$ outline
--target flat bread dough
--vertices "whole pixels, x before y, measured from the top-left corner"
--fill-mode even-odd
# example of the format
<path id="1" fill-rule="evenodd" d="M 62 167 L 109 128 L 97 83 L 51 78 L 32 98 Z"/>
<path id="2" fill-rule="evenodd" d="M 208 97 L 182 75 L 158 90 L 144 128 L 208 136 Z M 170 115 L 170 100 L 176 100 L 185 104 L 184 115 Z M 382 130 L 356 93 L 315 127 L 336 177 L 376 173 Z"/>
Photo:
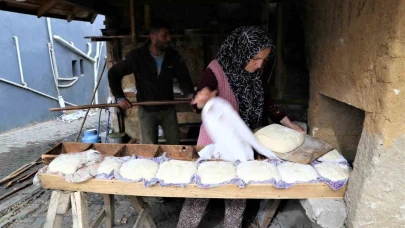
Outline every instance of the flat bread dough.
<path id="1" fill-rule="evenodd" d="M 282 180 L 287 183 L 305 182 L 309 182 L 317 179 L 318 175 L 314 168 L 310 165 L 305 165 L 297 163 L 287 162 L 286 162 L 277 166 L 278 171 Z"/>
<path id="2" fill-rule="evenodd" d="M 316 160 L 322 161 L 329 162 L 347 162 L 347 160 L 335 149 L 327 153 L 321 157 Z"/>
<path id="3" fill-rule="evenodd" d="M 119 171 L 120 168 L 122 164 L 119 160 L 113 157 L 105 157 L 103 161 L 101 162 L 97 172 L 97 174 L 110 174 L 114 171 Z"/>
<path id="4" fill-rule="evenodd" d="M 132 159 L 122 164 L 121 169 L 120 167 L 119 174 L 124 178 L 136 181 L 142 179 L 146 179 L 144 180 L 148 181 L 155 177 L 155 175 L 157 172 L 159 167 L 158 163 L 155 162 L 151 160 L 145 159 Z"/>
<path id="5" fill-rule="evenodd" d="M 261 129 L 254 134 L 259 143 L 266 147 L 268 149 L 274 152 L 281 153 L 286 153 L 291 151 L 297 148 L 303 144 L 304 140 L 304 134 L 289 128 L 283 126 L 278 124 L 272 124 Z"/>
<path id="6" fill-rule="evenodd" d="M 255 161 L 248 161 L 240 163 L 237 167 L 237 173 L 238 177 L 244 181 L 246 183 L 250 182 L 251 181 L 267 181 L 272 179 L 279 180 L 278 172 L 277 169 L 276 165 L 263 161 L 259 161 L 253 160 Z"/>
<path id="7" fill-rule="evenodd" d="M 83 166 L 83 159 L 77 154 L 73 154 L 69 155 L 65 154 L 62 154 L 55 158 L 49 165 L 49 170 L 52 172 L 60 172 L 64 174 L 72 174 L 76 172 L 77 170 Z"/>
<path id="8" fill-rule="evenodd" d="M 328 162 L 325 162 L 317 164 L 314 167 L 320 176 L 329 180 L 334 181 L 344 180 L 349 178 L 350 168 L 346 165 L 338 163 Z"/>
<path id="9" fill-rule="evenodd" d="M 197 171 L 197 167 L 196 163 L 191 161 L 170 160 L 164 162 L 160 164 L 157 174 L 156 173 L 156 178 L 161 180 L 166 184 L 189 184 L 192 177 Z"/>
<path id="10" fill-rule="evenodd" d="M 201 179 L 201 183 L 204 184 L 218 184 L 232 180 L 232 179 L 236 178 L 236 170 L 235 166 L 231 163 L 230 162 L 218 161 L 206 161 L 208 162 L 204 162 L 199 165 L 197 173 Z"/>

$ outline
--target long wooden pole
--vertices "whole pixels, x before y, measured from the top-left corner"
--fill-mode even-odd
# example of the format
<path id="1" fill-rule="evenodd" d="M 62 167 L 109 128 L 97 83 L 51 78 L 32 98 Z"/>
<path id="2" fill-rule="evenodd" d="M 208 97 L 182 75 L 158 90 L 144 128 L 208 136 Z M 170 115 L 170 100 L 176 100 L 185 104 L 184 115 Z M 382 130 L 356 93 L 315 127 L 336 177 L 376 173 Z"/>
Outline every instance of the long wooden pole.
<path id="1" fill-rule="evenodd" d="M 91 105 L 93 102 L 96 92 L 97 91 L 102 78 L 102 76 L 106 68 L 107 63 L 107 59 L 104 63 L 104 65 L 101 74 L 100 74 L 98 79 L 97 84 L 93 92 L 92 97 L 89 104 Z M 79 131 L 76 138 L 75 142 L 77 142 L 80 136 L 86 120 L 89 112 L 90 110 L 90 108 L 88 109 L 87 110 L 83 120 Z M 69 110 L 68 108 L 67 110 Z M 72 110 L 71 108 L 70 110 Z"/>
<path id="2" fill-rule="evenodd" d="M 93 108 L 104 108 L 115 107 L 119 107 L 119 103 L 108 103 L 110 104 L 105 104 L 87 105 L 71 106 L 67 107 L 55 108 L 51 108 L 50 111 L 54 111 L 71 110 L 90 109 Z M 188 104 L 192 101 L 188 99 L 183 99 L 185 100 L 178 100 L 170 101 L 172 100 L 166 101 L 156 101 L 136 102 L 131 102 L 132 107 L 133 106 L 145 106 L 164 105 L 169 105 L 184 104 Z"/>

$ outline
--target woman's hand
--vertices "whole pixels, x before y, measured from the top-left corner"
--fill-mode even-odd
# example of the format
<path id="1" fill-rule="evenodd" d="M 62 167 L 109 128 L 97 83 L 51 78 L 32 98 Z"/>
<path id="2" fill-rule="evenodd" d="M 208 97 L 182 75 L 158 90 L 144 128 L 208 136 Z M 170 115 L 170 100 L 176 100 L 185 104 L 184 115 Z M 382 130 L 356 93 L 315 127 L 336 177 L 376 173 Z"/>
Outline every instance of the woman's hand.
<path id="1" fill-rule="evenodd" d="M 192 102 L 192 104 L 197 104 L 197 108 L 199 109 L 203 109 L 203 108 L 208 101 L 212 98 L 217 96 L 218 92 L 218 90 L 211 91 L 207 86 L 197 93 Z"/>
<path id="2" fill-rule="evenodd" d="M 287 117 L 285 117 L 279 122 L 283 125 L 287 127 L 295 130 L 303 134 L 304 134 L 308 133 L 302 128 L 293 122 L 286 116 Z"/>

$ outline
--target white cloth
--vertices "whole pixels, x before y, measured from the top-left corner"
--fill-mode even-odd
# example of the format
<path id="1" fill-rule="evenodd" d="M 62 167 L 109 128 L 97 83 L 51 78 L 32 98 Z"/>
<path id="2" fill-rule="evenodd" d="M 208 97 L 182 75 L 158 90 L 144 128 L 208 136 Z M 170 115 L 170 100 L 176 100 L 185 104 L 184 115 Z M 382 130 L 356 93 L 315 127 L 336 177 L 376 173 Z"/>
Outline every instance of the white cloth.
<path id="1" fill-rule="evenodd" d="M 202 119 L 207 131 L 207 132 L 215 144 L 215 148 L 212 154 L 219 154 L 219 158 L 228 161 L 235 161 L 237 160 L 242 161 L 253 160 L 254 158 L 253 148 L 259 153 L 269 158 L 278 159 L 276 155 L 269 150 L 258 143 L 252 132 L 233 108 L 229 102 L 219 97 L 216 97 L 209 100 L 202 110 Z"/>

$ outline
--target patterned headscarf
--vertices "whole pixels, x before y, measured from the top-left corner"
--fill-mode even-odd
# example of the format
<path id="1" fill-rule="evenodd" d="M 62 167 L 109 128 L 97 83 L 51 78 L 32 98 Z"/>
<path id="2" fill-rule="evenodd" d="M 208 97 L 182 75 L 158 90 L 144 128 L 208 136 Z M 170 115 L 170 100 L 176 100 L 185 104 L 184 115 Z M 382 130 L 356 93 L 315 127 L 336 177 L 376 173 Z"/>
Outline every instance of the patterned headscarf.
<path id="1" fill-rule="evenodd" d="M 272 51 L 275 49 L 272 41 L 266 32 L 261 28 L 257 26 L 244 26 L 233 31 L 226 39 L 220 48 L 216 58 L 222 67 L 238 103 L 240 116 L 248 126 L 252 129 L 256 127 L 261 119 L 263 113 L 264 99 L 264 93 L 259 70 L 253 73 L 248 72 L 244 69 L 251 59 L 262 50 L 268 47 L 272 47 Z"/>

